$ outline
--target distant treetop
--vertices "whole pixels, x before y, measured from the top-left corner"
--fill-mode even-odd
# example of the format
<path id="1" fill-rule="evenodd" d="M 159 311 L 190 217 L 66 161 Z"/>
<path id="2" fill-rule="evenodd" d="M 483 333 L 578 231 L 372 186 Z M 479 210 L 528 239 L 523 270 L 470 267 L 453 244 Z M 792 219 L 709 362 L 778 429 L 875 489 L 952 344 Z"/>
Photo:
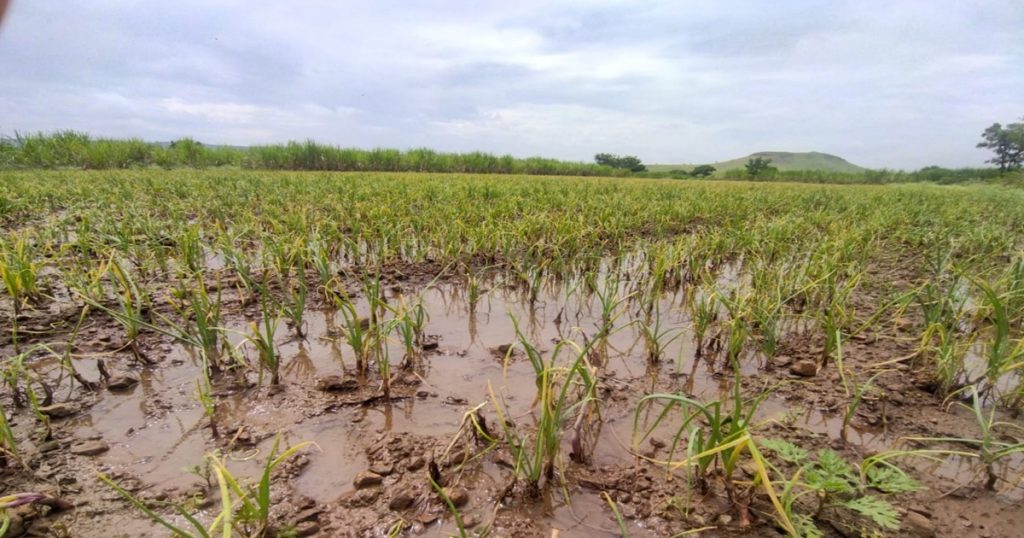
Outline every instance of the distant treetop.
<path id="1" fill-rule="evenodd" d="M 634 172 L 643 172 L 647 170 L 638 157 L 634 156 L 621 156 L 605 153 L 600 153 L 595 156 L 595 162 L 600 165 L 608 166 L 613 168 L 624 169 Z"/>

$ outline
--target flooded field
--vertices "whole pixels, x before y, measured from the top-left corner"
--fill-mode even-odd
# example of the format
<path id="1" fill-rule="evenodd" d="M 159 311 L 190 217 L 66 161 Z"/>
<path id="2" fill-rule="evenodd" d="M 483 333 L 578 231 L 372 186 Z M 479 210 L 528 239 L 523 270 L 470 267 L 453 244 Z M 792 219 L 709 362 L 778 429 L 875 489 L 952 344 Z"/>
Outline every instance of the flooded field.
<path id="1" fill-rule="evenodd" d="M 54 173 L 5 175 L 3 260 L 8 293 L 0 307 L 5 328 L 5 491 L 41 494 L 26 502 L 9 501 L 10 532 L 76 536 L 203 535 L 272 536 L 472 536 L 882 535 L 1009 536 L 1024 522 L 1021 426 L 1024 298 L 1020 193 L 996 188 L 762 186 L 644 181 L 386 175 L 198 173 Z"/>

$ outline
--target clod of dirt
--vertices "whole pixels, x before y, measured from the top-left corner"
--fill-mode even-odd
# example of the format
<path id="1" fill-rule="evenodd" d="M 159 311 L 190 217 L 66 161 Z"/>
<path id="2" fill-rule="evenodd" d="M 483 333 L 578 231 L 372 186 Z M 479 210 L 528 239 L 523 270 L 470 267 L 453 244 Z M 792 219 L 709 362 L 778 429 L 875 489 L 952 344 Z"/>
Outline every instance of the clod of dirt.
<path id="1" fill-rule="evenodd" d="M 783 368 L 791 365 L 794 360 L 792 356 L 786 355 L 780 355 L 773 358 L 772 362 L 776 367 Z"/>
<path id="2" fill-rule="evenodd" d="M 80 409 L 76 404 L 64 402 L 66 403 L 58 403 L 47 406 L 39 407 L 38 411 L 49 418 L 63 418 L 71 416 L 78 413 Z"/>
<path id="3" fill-rule="evenodd" d="M 478 525 L 480 521 L 478 517 L 474 514 L 467 514 L 462 517 L 462 523 L 465 528 L 472 528 Z"/>
<path id="4" fill-rule="evenodd" d="M 319 524 L 315 521 L 308 521 L 297 524 L 294 529 L 295 536 L 300 537 L 306 537 L 315 535 L 319 533 L 321 529 Z"/>
<path id="5" fill-rule="evenodd" d="M 394 472 L 394 466 L 390 464 L 378 464 L 370 466 L 370 471 L 381 476 L 388 476 Z"/>
<path id="6" fill-rule="evenodd" d="M 924 538 L 934 537 L 936 534 L 936 529 L 934 524 L 930 519 L 923 515 L 913 511 L 909 511 L 903 520 L 903 527 L 908 533 L 908 535 Z"/>
<path id="7" fill-rule="evenodd" d="M 356 489 L 361 489 L 374 486 L 379 485 L 383 482 L 383 477 L 380 475 L 371 471 L 367 470 L 357 474 L 353 481 L 353 483 Z"/>
<path id="8" fill-rule="evenodd" d="M 24 514 L 31 508 L 25 506 L 7 510 L 7 516 L 9 520 L 5 536 L 22 536 L 26 531 L 25 526 L 26 518 Z"/>
<path id="9" fill-rule="evenodd" d="M 316 386 L 318 390 L 328 392 L 351 392 L 357 390 L 359 387 L 358 381 L 351 378 L 344 378 L 339 375 L 329 375 L 322 378 L 318 381 Z"/>
<path id="10" fill-rule="evenodd" d="M 503 344 L 489 349 L 490 353 L 496 358 L 504 360 L 507 357 L 518 358 L 522 353 L 511 344 Z"/>
<path id="11" fill-rule="evenodd" d="M 413 504 L 415 500 L 414 496 L 406 492 L 400 492 L 392 496 L 388 506 L 391 511 L 399 511 L 407 509 Z"/>
<path id="12" fill-rule="evenodd" d="M 296 514 L 293 519 L 296 524 L 309 521 L 317 520 L 322 512 L 321 509 L 314 506 L 314 507 L 304 510 Z"/>
<path id="13" fill-rule="evenodd" d="M 94 456 L 107 452 L 109 449 L 109 445 L 102 441 L 85 441 L 71 446 L 70 451 L 73 455 Z"/>
<path id="14" fill-rule="evenodd" d="M 454 487 L 450 488 L 444 488 L 445 494 L 456 508 L 460 508 L 466 505 L 469 501 L 469 494 L 466 489 L 459 487 Z"/>
<path id="15" fill-rule="evenodd" d="M 107 389 L 111 391 L 125 391 L 135 386 L 139 381 L 139 379 L 130 375 L 119 375 L 111 378 L 107 385 Z"/>
<path id="16" fill-rule="evenodd" d="M 815 361 L 807 359 L 803 359 L 793 363 L 790 367 L 790 373 L 803 377 L 814 377 L 817 373 L 817 365 Z"/>

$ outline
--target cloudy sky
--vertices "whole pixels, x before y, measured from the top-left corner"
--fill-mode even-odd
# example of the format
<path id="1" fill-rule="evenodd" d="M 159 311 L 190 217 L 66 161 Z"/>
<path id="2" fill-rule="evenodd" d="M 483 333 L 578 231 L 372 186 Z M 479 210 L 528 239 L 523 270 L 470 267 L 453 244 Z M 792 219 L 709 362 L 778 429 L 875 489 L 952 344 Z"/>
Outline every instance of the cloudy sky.
<path id="1" fill-rule="evenodd" d="M 343 146 L 470 150 L 588 160 L 598 151 L 639 155 L 645 162 L 700 163 L 739 157 L 758 150 L 825 151 L 868 167 L 977 166 L 988 157 L 974 146 L 987 125 L 1024 116 L 1024 1 L 891 1 L 666 2 L 398 1 L 224 1 L 14 0 L 0 30 L 0 133 L 72 128 L 98 135 L 167 140 L 189 135 L 206 142 L 243 145 L 310 138 Z"/>

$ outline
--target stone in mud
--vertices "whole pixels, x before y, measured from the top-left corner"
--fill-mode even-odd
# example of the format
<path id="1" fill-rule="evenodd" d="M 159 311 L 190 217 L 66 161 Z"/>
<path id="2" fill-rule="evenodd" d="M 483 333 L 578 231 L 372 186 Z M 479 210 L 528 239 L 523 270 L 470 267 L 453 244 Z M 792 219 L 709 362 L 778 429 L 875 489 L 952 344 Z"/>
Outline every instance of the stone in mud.
<path id="1" fill-rule="evenodd" d="M 383 476 L 368 470 L 365 470 L 357 474 L 353 481 L 354 486 L 358 489 L 361 489 L 373 486 L 380 485 L 383 481 Z"/>
<path id="2" fill-rule="evenodd" d="M 318 519 L 321 513 L 320 509 L 314 506 L 314 507 L 301 511 L 295 515 L 294 520 L 297 523 L 299 523 L 316 520 Z"/>
<path id="3" fill-rule="evenodd" d="M 50 452 L 56 450 L 60 448 L 60 443 L 55 440 L 49 440 L 51 441 L 46 441 L 40 444 L 38 447 L 39 452 L 42 453 Z"/>
<path id="4" fill-rule="evenodd" d="M 107 385 L 108 390 L 113 391 L 124 391 L 129 389 L 136 385 L 139 381 L 139 379 L 130 375 L 118 375 L 111 378 Z"/>
<path id="5" fill-rule="evenodd" d="M 39 412 L 50 418 L 63 418 L 71 416 L 79 412 L 79 407 L 72 403 L 68 403 L 58 403 L 38 408 Z"/>
<path id="6" fill-rule="evenodd" d="M 426 464 L 425 458 L 421 456 L 417 456 L 408 462 L 406 468 L 410 471 L 416 471 L 423 468 Z"/>
<path id="7" fill-rule="evenodd" d="M 319 533 L 321 529 L 319 524 L 315 521 L 304 521 L 294 527 L 295 536 L 300 537 L 306 537 L 315 535 Z"/>
<path id="8" fill-rule="evenodd" d="M 389 509 L 393 511 L 401 511 L 411 507 L 415 500 L 413 496 L 406 492 L 401 492 L 394 495 L 389 502 Z"/>
<path id="9" fill-rule="evenodd" d="M 460 508 L 466 505 L 469 501 L 469 494 L 466 489 L 459 487 L 455 487 L 451 488 L 444 488 L 445 494 L 456 508 Z"/>
<path id="10" fill-rule="evenodd" d="M 381 476 L 388 476 L 394 472 L 394 466 L 390 464 L 377 464 L 371 466 L 369 470 L 372 472 Z"/>
<path id="11" fill-rule="evenodd" d="M 500 466 L 511 469 L 515 469 L 515 463 L 513 459 L 509 456 L 505 454 L 500 453 L 496 453 L 493 457 L 494 463 Z"/>
<path id="12" fill-rule="evenodd" d="M 903 520 L 903 529 L 907 531 L 909 536 L 915 536 L 923 538 L 928 538 L 936 536 L 936 531 L 934 523 L 927 517 L 915 511 L 909 511 Z"/>
<path id="13" fill-rule="evenodd" d="M 803 377 L 814 377 L 817 373 L 817 365 L 815 361 L 807 359 L 803 359 L 793 363 L 790 367 L 790 373 Z"/>
<path id="14" fill-rule="evenodd" d="M 92 456 L 101 454 L 109 450 L 109 445 L 102 441 L 84 441 L 82 442 L 71 446 L 70 451 L 73 455 Z"/>
<path id="15" fill-rule="evenodd" d="M 317 389 L 326 392 L 351 392 L 357 390 L 359 386 L 358 381 L 350 378 L 346 379 L 339 375 L 329 375 L 320 379 L 317 383 Z"/>
<path id="16" fill-rule="evenodd" d="M 462 517 L 462 523 L 465 528 L 472 528 L 477 526 L 480 522 L 478 517 L 474 514 L 467 514 Z"/>

